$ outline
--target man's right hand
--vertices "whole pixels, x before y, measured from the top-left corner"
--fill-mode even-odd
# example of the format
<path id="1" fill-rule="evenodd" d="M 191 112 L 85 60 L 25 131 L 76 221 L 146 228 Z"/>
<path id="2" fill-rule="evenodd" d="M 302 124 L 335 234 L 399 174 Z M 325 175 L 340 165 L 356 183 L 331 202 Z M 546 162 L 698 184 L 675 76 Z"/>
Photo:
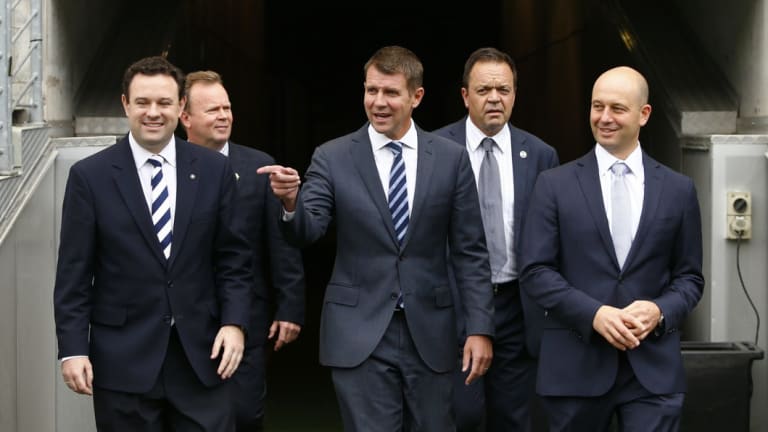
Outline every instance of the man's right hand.
<path id="1" fill-rule="evenodd" d="M 93 390 L 92 384 L 93 380 L 93 372 L 91 363 L 88 357 L 82 356 L 78 356 L 62 361 L 61 366 L 62 375 L 65 383 L 71 390 L 77 393 L 88 395 L 93 395 Z"/>
<path id="2" fill-rule="evenodd" d="M 295 169 L 278 165 L 271 165 L 261 167 L 257 170 L 257 174 L 269 174 L 271 187 L 273 192 L 281 201 L 286 211 L 291 212 L 295 211 L 297 197 L 299 186 L 301 182 L 299 174 Z"/>
<path id="3" fill-rule="evenodd" d="M 630 313 L 624 310 L 609 306 L 603 305 L 598 309 L 593 320 L 593 328 L 609 342 L 613 346 L 618 349 L 623 351 L 635 348 L 640 345 L 640 341 L 633 332 L 634 329 L 641 333 L 645 330 L 645 326 L 641 320 Z"/>

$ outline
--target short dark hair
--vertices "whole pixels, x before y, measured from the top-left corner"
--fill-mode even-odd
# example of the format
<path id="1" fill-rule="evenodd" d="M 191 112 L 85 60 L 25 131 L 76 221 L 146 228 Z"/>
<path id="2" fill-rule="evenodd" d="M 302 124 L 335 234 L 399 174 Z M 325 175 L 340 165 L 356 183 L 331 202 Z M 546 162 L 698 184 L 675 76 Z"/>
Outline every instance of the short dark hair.
<path id="1" fill-rule="evenodd" d="M 156 75 L 166 75 L 171 77 L 177 82 L 179 101 L 184 97 L 184 74 L 180 69 L 171 63 L 165 58 L 161 56 L 151 56 L 139 60 L 130 65 L 126 70 L 123 77 L 122 88 L 123 93 L 128 100 L 129 98 L 129 87 L 135 75 L 139 74 L 151 76 Z"/>
<path id="2" fill-rule="evenodd" d="M 505 63 L 509 65 L 512 71 L 514 88 L 517 89 L 518 79 L 516 65 L 513 59 L 507 54 L 495 48 L 489 47 L 484 47 L 478 49 L 471 53 L 465 64 L 462 81 L 462 86 L 468 89 L 469 77 L 472 69 L 476 63 L 481 62 Z"/>
<path id="3" fill-rule="evenodd" d="M 372 65 L 380 72 L 387 75 L 393 75 L 401 73 L 405 76 L 408 89 L 411 93 L 423 85 L 423 67 L 418 57 L 411 51 L 406 48 L 398 46 L 386 46 L 376 51 L 368 61 L 364 64 L 364 80 L 367 76 L 367 72 Z"/>

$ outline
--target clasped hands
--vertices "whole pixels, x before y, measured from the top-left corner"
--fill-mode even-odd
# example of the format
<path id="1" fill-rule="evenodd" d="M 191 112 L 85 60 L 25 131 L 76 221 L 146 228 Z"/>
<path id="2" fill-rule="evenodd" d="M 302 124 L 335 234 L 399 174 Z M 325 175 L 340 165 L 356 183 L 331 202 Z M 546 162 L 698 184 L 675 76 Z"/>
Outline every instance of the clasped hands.
<path id="1" fill-rule="evenodd" d="M 661 316 L 661 310 L 654 302 L 643 300 L 637 300 L 622 309 L 606 305 L 601 306 L 596 313 L 592 324 L 594 329 L 616 348 L 623 351 L 636 348 L 658 324 Z"/>

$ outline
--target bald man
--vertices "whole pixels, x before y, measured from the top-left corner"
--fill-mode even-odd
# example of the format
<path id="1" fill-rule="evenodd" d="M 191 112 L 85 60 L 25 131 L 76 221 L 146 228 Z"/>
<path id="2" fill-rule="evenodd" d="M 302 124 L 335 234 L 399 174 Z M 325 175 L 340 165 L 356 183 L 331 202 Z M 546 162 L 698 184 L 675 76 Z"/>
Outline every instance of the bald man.
<path id="1" fill-rule="evenodd" d="M 540 174 L 533 192 L 521 245 L 521 287 L 546 311 L 537 378 L 537 392 L 542 396 L 552 431 L 605 431 L 614 415 L 621 431 L 677 431 L 686 387 L 678 328 L 698 302 L 703 292 L 701 224 L 699 206 L 693 181 L 654 160 L 643 151 L 639 141 L 640 130 L 649 121 L 648 84 L 641 74 L 630 67 L 617 67 L 602 74 L 593 85 L 589 122 L 596 142 L 594 149 L 580 159 Z"/>

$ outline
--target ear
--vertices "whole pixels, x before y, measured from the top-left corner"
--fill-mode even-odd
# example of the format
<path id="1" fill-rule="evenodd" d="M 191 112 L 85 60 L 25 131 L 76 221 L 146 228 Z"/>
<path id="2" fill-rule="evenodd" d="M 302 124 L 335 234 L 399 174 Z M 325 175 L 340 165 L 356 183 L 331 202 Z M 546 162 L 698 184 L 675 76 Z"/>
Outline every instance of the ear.
<path id="1" fill-rule="evenodd" d="M 640 126 L 645 126 L 649 119 L 652 109 L 651 105 L 647 104 L 646 104 L 641 107 L 640 114 Z"/>
<path id="2" fill-rule="evenodd" d="M 124 94 L 121 95 L 121 100 L 126 116 L 128 116 L 128 107 L 129 105 L 128 100 Z"/>
<path id="3" fill-rule="evenodd" d="M 180 114 L 180 119 L 185 129 L 189 129 L 191 127 L 191 123 L 189 113 L 186 111 L 182 110 Z"/>
<path id="4" fill-rule="evenodd" d="M 467 109 L 469 108 L 469 102 L 468 100 L 469 96 L 469 92 L 467 88 L 463 87 L 461 89 L 461 93 L 464 104 Z"/>
<path id="5" fill-rule="evenodd" d="M 418 107 L 424 95 L 425 91 L 423 87 L 418 87 L 414 93 L 413 98 L 412 108 L 414 108 Z"/>

